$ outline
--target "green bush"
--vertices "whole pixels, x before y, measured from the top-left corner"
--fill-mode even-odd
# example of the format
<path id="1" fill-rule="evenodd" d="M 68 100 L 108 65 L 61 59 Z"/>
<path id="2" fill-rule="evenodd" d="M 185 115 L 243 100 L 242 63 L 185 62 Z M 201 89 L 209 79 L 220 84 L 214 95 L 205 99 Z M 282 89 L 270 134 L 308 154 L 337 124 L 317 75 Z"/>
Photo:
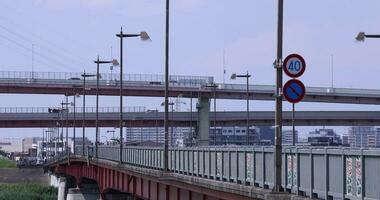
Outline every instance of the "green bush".
<path id="1" fill-rule="evenodd" d="M 0 158 L 0 168 L 14 168 L 16 167 L 16 163 L 13 161 L 9 160 L 5 158 Z"/>
<path id="2" fill-rule="evenodd" d="M 53 187 L 49 186 L 45 186 L 37 184 L 29 183 L 22 183 L 18 184 L 0 184 L 0 200 L 11 200 L 9 199 L 16 200 L 52 200 L 57 199 L 57 189 Z"/>

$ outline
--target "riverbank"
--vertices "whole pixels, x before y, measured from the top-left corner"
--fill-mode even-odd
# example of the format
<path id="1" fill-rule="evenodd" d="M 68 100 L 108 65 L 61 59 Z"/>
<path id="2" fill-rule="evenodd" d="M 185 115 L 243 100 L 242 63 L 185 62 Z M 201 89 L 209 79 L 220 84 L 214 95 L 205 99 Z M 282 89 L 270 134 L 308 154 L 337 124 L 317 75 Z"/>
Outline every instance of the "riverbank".
<path id="1" fill-rule="evenodd" d="M 49 176 L 43 172 L 42 166 L 38 168 L 0 168 L 0 183 L 34 183 L 42 185 L 49 186 L 50 180 Z"/>
<path id="2" fill-rule="evenodd" d="M 57 199 L 57 194 L 58 192 L 56 188 L 49 186 L 33 183 L 16 183 L 10 184 L 0 183 L 0 200 L 26 200 L 24 199 L 33 200 L 52 200 Z"/>
<path id="3" fill-rule="evenodd" d="M 0 156 L 0 168 L 16 168 L 16 162 L 8 159 L 6 158 L 1 158 Z"/>

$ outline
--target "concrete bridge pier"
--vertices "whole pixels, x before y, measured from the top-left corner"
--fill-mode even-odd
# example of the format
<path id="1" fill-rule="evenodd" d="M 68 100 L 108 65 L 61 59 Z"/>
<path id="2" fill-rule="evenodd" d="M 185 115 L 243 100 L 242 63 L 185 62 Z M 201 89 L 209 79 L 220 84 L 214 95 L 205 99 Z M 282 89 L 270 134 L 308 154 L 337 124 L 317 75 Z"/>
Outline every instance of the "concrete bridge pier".
<path id="1" fill-rule="evenodd" d="M 58 193 L 58 195 L 57 200 L 65 200 L 66 192 L 66 178 L 62 176 L 62 177 L 59 178 Z"/>
<path id="2" fill-rule="evenodd" d="M 208 97 L 204 97 L 200 96 L 198 99 L 197 105 L 198 115 L 197 132 L 198 132 L 197 136 L 199 146 L 208 146 L 209 144 L 209 138 L 210 118 L 209 119 L 210 112 L 210 98 Z"/>

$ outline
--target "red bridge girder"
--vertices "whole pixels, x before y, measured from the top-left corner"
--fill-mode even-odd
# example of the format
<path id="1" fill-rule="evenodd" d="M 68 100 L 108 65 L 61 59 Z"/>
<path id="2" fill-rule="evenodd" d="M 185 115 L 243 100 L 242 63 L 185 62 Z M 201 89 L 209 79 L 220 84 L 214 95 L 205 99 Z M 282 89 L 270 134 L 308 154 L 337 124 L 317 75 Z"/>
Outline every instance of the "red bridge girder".
<path id="1" fill-rule="evenodd" d="M 252 198 L 235 194 L 203 188 L 199 186 L 165 180 L 161 180 L 155 176 L 149 177 L 145 175 L 136 175 L 136 173 L 115 169 L 112 167 L 83 162 L 71 162 L 69 165 L 67 164 L 56 165 L 54 169 L 55 174 L 68 175 L 74 177 L 79 187 L 80 187 L 82 178 L 90 179 L 97 182 L 102 199 L 106 199 L 106 193 L 111 190 L 131 194 L 136 197 L 144 199 L 161 200 L 239 200 L 247 200 Z"/>

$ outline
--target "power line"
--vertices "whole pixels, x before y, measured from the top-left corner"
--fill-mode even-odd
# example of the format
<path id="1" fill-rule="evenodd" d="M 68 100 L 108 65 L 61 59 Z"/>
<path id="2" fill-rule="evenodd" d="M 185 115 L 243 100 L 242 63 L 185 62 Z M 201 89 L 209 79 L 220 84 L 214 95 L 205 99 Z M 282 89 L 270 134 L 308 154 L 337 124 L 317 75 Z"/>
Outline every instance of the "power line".
<path id="1" fill-rule="evenodd" d="M 28 47 L 12 39 L 1 34 L 0 33 L 0 37 L 1 37 L 6 40 L 22 48 L 27 51 L 32 52 L 32 51 L 33 50 Z M 49 57 L 39 53 L 35 53 L 35 55 L 38 55 L 40 57 L 45 59 L 45 60 L 55 64 L 57 64 L 61 66 L 65 66 L 67 64 L 62 63 L 62 62 Z"/>

